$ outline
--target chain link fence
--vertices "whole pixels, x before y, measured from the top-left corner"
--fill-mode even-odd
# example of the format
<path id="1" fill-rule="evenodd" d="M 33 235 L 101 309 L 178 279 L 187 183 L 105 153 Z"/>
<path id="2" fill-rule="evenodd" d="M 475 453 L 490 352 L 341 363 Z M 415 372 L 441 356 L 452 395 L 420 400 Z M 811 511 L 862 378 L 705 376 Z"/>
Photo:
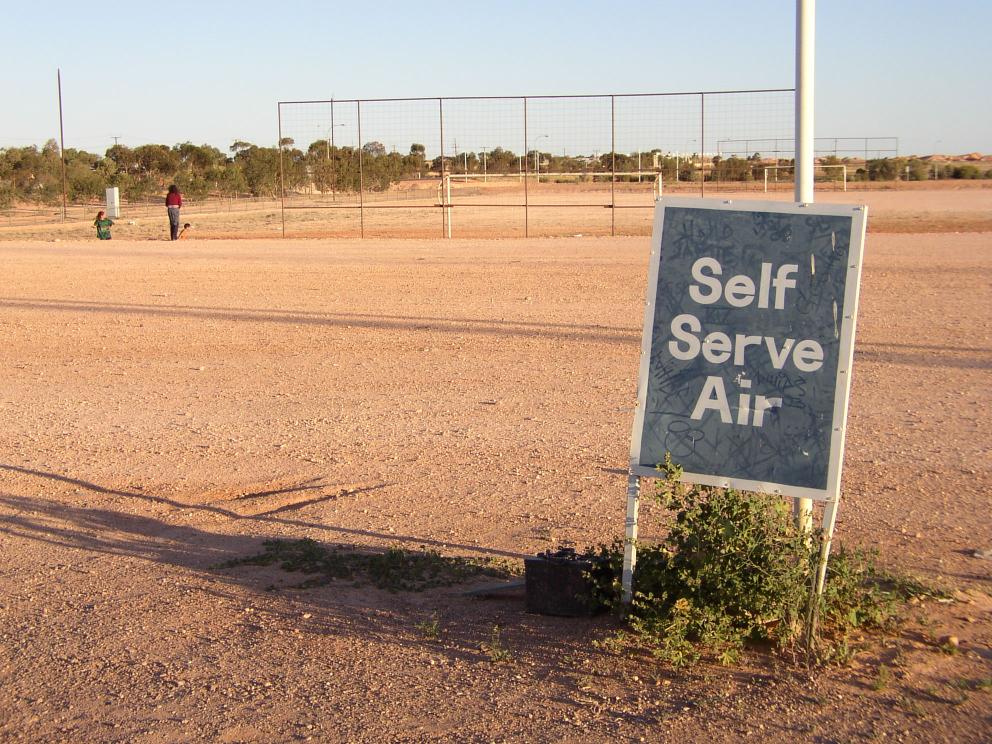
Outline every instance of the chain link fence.
<path id="1" fill-rule="evenodd" d="M 758 90 L 568 96 L 478 97 L 286 101 L 278 103 L 281 215 L 283 236 L 438 237 L 484 237 L 649 234 L 654 200 L 659 193 L 705 194 L 709 191 L 762 191 L 764 167 L 781 165 L 780 152 L 721 155 L 721 145 L 733 142 L 789 142 L 794 128 L 794 92 L 791 88 Z"/>

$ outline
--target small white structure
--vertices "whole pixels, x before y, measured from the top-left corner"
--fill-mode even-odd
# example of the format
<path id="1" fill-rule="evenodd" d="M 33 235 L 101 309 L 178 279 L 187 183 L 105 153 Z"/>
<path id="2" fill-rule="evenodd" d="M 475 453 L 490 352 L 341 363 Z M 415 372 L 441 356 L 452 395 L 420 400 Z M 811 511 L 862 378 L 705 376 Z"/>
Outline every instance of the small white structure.
<path id="1" fill-rule="evenodd" d="M 120 202 L 119 187 L 110 187 L 106 189 L 106 206 L 107 218 L 116 219 L 121 216 L 120 207 Z"/>

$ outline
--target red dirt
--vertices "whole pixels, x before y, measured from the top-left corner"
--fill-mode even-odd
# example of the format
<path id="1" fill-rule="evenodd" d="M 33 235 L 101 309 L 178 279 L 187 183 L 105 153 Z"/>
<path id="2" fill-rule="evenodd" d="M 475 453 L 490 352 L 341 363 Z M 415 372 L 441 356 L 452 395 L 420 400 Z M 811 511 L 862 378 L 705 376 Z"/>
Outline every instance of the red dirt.
<path id="1" fill-rule="evenodd" d="M 755 652 L 736 670 L 707 666 L 680 676 L 647 658 L 619 656 L 590 644 L 613 631 L 611 619 L 558 619 L 527 615 L 519 598 L 480 600 L 463 596 L 461 587 L 401 595 L 337 584 L 308 590 L 290 589 L 301 578 L 273 568 L 217 568 L 223 560 L 256 553 L 266 537 L 302 537 L 354 546 L 426 546 L 454 555 L 522 556 L 560 544 L 605 542 L 621 532 L 648 246 L 646 238 L 473 241 L 252 241 L 0 243 L 0 375 L 0 558 L 0 740 L 33 742 L 318 741 L 842 741 L 868 739 L 981 742 L 992 738 L 992 564 L 971 554 L 992 545 L 989 499 L 992 477 L 992 249 L 988 234 L 873 235 L 867 246 L 839 540 L 879 549 L 883 565 L 955 589 L 959 602 L 921 606 L 901 633 L 869 641 L 850 666 L 810 673 Z M 513 658 L 496 664 L 482 648 L 496 624 Z M 946 632 L 961 637 L 961 652 L 948 656 L 933 641 Z M 439 641 L 427 640 L 416 625 L 437 615 L 442 633 Z M 642 519 L 646 539 L 660 532 L 648 507 Z"/>

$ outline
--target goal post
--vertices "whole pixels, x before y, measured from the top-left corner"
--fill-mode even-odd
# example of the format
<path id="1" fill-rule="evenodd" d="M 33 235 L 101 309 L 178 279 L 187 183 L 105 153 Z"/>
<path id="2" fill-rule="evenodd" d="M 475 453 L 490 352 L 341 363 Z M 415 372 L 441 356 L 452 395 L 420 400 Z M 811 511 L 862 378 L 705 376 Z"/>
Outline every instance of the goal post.
<path id="1" fill-rule="evenodd" d="M 845 164 L 836 164 L 834 165 L 816 165 L 814 169 L 814 183 L 815 181 L 815 174 L 817 170 L 826 171 L 832 169 L 841 170 L 842 191 L 847 192 L 847 169 L 849 167 Z M 791 171 L 794 177 L 795 167 L 791 165 L 783 166 L 768 166 L 763 168 L 764 192 L 768 192 L 769 171 L 777 174 L 780 170 Z"/>

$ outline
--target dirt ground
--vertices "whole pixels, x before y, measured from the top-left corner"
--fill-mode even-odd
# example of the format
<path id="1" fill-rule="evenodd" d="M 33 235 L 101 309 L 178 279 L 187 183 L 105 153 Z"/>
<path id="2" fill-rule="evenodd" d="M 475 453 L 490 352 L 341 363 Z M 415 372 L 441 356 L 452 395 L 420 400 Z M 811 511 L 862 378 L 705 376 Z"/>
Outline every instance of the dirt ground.
<path id="1" fill-rule="evenodd" d="M 954 591 L 954 602 L 922 602 L 894 636 L 868 639 L 849 664 L 811 672 L 755 651 L 734 669 L 704 664 L 688 674 L 592 644 L 616 629 L 611 618 L 565 619 L 526 614 L 521 595 L 484 599 L 464 595 L 469 585 L 398 594 L 342 582 L 300 590 L 301 575 L 260 567 L 221 568 L 223 561 L 258 553 L 264 539 L 284 536 L 379 550 L 392 546 L 514 559 L 563 544 L 590 545 L 621 534 L 648 251 L 646 237 L 479 240 L 192 240 L 174 244 L 140 238 L 31 240 L 9 232 L 0 252 L 0 740 L 33 742 L 736 741 L 988 741 L 992 736 L 992 563 L 973 554 L 992 545 L 992 384 L 992 232 L 875 232 L 867 244 L 838 540 L 879 549 L 882 565 Z M 880 211 L 911 221 L 930 204 L 939 214 L 989 211 L 989 190 L 954 194 L 869 194 Z M 647 540 L 661 533 L 656 510 L 644 508 L 641 531 Z M 945 654 L 934 641 L 946 633 L 960 637 L 960 653 Z M 496 661 L 489 646 L 496 625 L 509 658 Z M 422 628 L 436 619 L 440 638 L 429 639 Z"/>

